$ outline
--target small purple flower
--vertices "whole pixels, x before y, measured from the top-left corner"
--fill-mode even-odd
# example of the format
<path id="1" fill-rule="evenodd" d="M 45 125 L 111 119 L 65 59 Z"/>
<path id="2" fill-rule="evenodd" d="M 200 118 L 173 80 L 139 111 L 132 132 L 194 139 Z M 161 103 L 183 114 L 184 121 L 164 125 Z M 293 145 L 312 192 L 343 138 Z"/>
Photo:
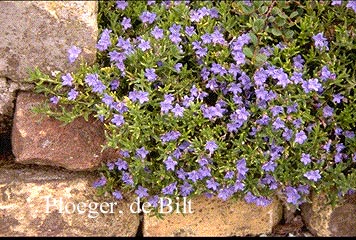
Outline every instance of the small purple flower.
<path id="1" fill-rule="evenodd" d="M 217 183 L 212 177 L 210 180 L 209 178 L 206 182 L 206 184 L 207 188 L 212 190 L 215 191 L 218 189 L 219 185 L 219 183 Z"/>
<path id="2" fill-rule="evenodd" d="M 61 77 L 62 81 L 62 86 L 72 86 L 72 83 L 73 79 L 70 73 L 67 73 L 67 74 Z"/>
<path id="3" fill-rule="evenodd" d="M 245 178 L 247 173 L 249 169 L 247 167 L 246 160 L 247 159 L 243 158 L 238 161 L 237 160 L 236 167 L 236 168 L 238 172 L 238 179 L 241 180 Z"/>
<path id="4" fill-rule="evenodd" d="M 299 70 L 303 69 L 304 62 L 305 62 L 301 55 L 299 54 L 293 58 L 293 64 L 295 68 Z"/>
<path id="5" fill-rule="evenodd" d="M 190 172 L 188 172 L 188 179 L 189 179 L 195 183 L 195 182 L 201 178 L 201 176 L 199 172 L 200 171 L 194 170 Z"/>
<path id="6" fill-rule="evenodd" d="M 151 49 L 150 42 L 151 41 L 146 41 L 142 39 L 139 44 L 138 47 L 139 48 L 144 52 L 147 50 Z"/>
<path id="7" fill-rule="evenodd" d="M 264 170 L 266 172 L 273 172 L 277 166 L 277 163 L 274 161 L 271 160 L 267 162 L 262 165 L 262 170 Z"/>
<path id="8" fill-rule="evenodd" d="M 183 117 L 185 108 L 181 107 L 177 102 L 175 106 L 171 111 L 174 113 L 175 118 L 176 117 Z"/>
<path id="9" fill-rule="evenodd" d="M 338 6 L 336 5 L 340 6 L 342 4 L 342 0 L 333 0 L 331 4 L 333 6 Z"/>
<path id="10" fill-rule="evenodd" d="M 325 47 L 326 50 L 329 50 L 328 46 L 328 42 L 326 38 L 324 36 L 322 32 L 312 37 L 315 43 L 315 47 L 319 50 L 321 50 Z"/>
<path id="11" fill-rule="evenodd" d="M 290 141 L 293 135 L 293 131 L 290 129 L 286 127 L 285 129 L 284 127 L 284 131 L 282 135 L 283 137 L 286 141 Z"/>
<path id="12" fill-rule="evenodd" d="M 187 175 L 187 173 L 181 168 L 177 170 L 176 173 L 177 177 L 180 179 L 185 180 Z"/>
<path id="13" fill-rule="evenodd" d="M 333 116 L 333 112 L 335 110 L 328 105 L 324 107 L 323 110 L 323 116 L 326 118 L 331 117 Z"/>
<path id="14" fill-rule="evenodd" d="M 351 139 L 351 138 L 355 138 L 355 133 L 352 131 L 345 131 L 344 134 L 345 137 Z"/>
<path id="15" fill-rule="evenodd" d="M 195 34 L 195 28 L 192 26 L 187 26 L 185 29 L 185 33 L 190 37 L 194 34 Z"/>
<path id="16" fill-rule="evenodd" d="M 107 180 L 104 176 L 102 177 L 93 183 L 93 187 L 96 188 L 104 186 L 107 182 Z"/>
<path id="17" fill-rule="evenodd" d="M 321 174 L 320 176 L 319 170 L 312 170 L 307 172 L 303 175 L 303 176 L 307 178 L 309 180 L 316 182 L 320 179 L 321 179 Z"/>
<path id="18" fill-rule="evenodd" d="M 163 30 L 163 29 L 158 28 L 160 27 L 155 26 L 153 30 L 151 32 L 152 36 L 156 39 L 159 40 L 157 39 L 162 39 L 164 37 Z"/>
<path id="19" fill-rule="evenodd" d="M 226 187 L 227 188 L 223 188 L 219 190 L 218 197 L 224 201 L 225 201 L 230 198 L 233 193 L 230 188 Z"/>
<path id="20" fill-rule="evenodd" d="M 128 165 L 127 162 L 119 158 L 118 158 L 116 162 L 115 163 L 116 166 L 119 171 L 126 170 L 128 169 Z"/>
<path id="21" fill-rule="evenodd" d="M 141 159 L 145 159 L 149 152 L 149 151 L 144 148 L 146 147 L 142 147 L 136 151 L 136 156 L 140 157 Z"/>
<path id="22" fill-rule="evenodd" d="M 232 179 L 234 176 L 234 172 L 233 171 L 229 171 L 225 174 L 224 178 L 227 179 Z"/>
<path id="23" fill-rule="evenodd" d="M 114 114 L 114 116 L 112 120 L 110 121 L 117 126 L 118 127 L 119 127 L 125 123 L 124 117 L 122 115 L 118 114 Z"/>
<path id="24" fill-rule="evenodd" d="M 177 182 L 174 182 L 167 186 L 162 189 L 162 193 L 166 195 L 171 195 L 173 194 L 176 189 L 177 191 Z"/>
<path id="25" fill-rule="evenodd" d="M 146 68 L 145 70 L 145 74 L 144 74 L 146 78 L 149 82 L 152 82 L 156 80 L 157 78 L 157 74 L 155 73 L 155 69 L 151 68 Z"/>
<path id="26" fill-rule="evenodd" d="M 285 127 L 284 121 L 278 117 L 273 123 L 272 125 L 275 130 L 282 129 Z"/>
<path id="27" fill-rule="evenodd" d="M 133 186 L 134 184 L 132 177 L 129 173 L 125 172 L 124 172 L 121 179 L 122 179 L 123 183 L 130 186 Z"/>
<path id="28" fill-rule="evenodd" d="M 292 204 L 297 205 L 299 204 L 299 201 L 301 197 L 297 190 L 293 187 L 287 186 L 285 189 L 285 193 L 287 197 L 287 202 Z"/>
<path id="29" fill-rule="evenodd" d="M 179 73 L 180 72 L 183 65 L 181 64 L 183 63 L 177 63 L 174 67 L 177 72 Z"/>
<path id="30" fill-rule="evenodd" d="M 120 191 L 116 190 L 111 194 L 118 200 L 124 199 L 123 198 L 123 197 Z"/>
<path id="31" fill-rule="evenodd" d="M 60 97 L 56 96 L 54 96 L 50 98 L 50 102 L 56 105 L 56 103 L 57 105 L 60 99 Z"/>
<path id="32" fill-rule="evenodd" d="M 356 14 L 356 1 L 352 0 L 349 0 L 346 6 L 346 7 L 352 9 Z"/>
<path id="33" fill-rule="evenodd" d="M 78 57 L 82 50 L 78 47 L 77 46 L 73 46 L 69 48 L 68 53 L 69 54 L 68 57 L 69 63 L 73 63 Z"/>
<path id="34" fill-rule="evenodd" d="M 129 18 L 124 17 L 121 23 L 122 27 L 126 30 L 132 27 L 131 23 L 131 19 Z"/>
<path id="35" fill-rule="evenodd" d="M 296 133 L 295 140 L 296 143 L 303 144 L 307 139 L 307 137 L 304 131 L 300 131 Z"/>
<path id="36" fill-rule="evenodd" d="M 257 198 L 257 197 L 252 194 L 251 192 L 247 192 L 244 198 L 244 200 L 248 203 L 252 203 L 256 202 Z"/>
<path id="37" fill-rule="evenodd" d="M 129 99 L 131 99 L 131 101 L 136 102 L 134 101 L 139 101 L 140 104 L 144 104 L 142 103 L 150 101 L 149 100 L 148 96 L 148 92 L 140 91 L 133 91 L 129 92 Z"/>
<path id="38" fill-rule="evenodd" d="M 180 186 L 180 192 L 181 196 L 185 197 L 189 195 L 193 190 L 193 188 L 188 182 L 184 182 L 184 184 Z"/>
<path id="39" fill-rule="evenodd" d="M 216 149 L 218 149 L 218 146 L 214 140 L 210 140 L 212 141 L 207 141 L 206 145 L 205 146 L 205 150 L 207 150 L 211 153 L 209 154 L 213 154 Z"/>
<path id="40" fill-rule="evenodd" d="M 171 156 L 168 156 L 166 160 L 164 162 L 165 165 L 167 170 L 170 171 L 170 170 L 173 171 L 175 170 L 175 166 L 178 164 L 176 160 L 175 162 Z"/>
<path id="41" fill-rule="evenodd" d="M 141 198 L 149 196 L 148 191 L 147 189 L 141 186 L 140 187 L 139 185 L 137 190 L 135 190 L 135 192 L 139 198 Z"/>
<path id="42" fill-rule="evenodd" d="M 312 161 L 311 160 L 310 154 L 308 154 L 302 153 L 301 160 L 305 166 L 306 165 L 308 164 Z"/>
<path id="43" fill-rule="evenodd" d="M 77 91 L 73 89 L 71 89 L 68 94 L 68 100 L 75 100 L 79 93 Z"/>
<path id="44" fill-rule="evenodd" d="M 333 102 L 336 103 L 341 103 L 341 102 L 344 98 L 344 96 L 342 94 L 338 93 L 339 94 L 334 94 L 333 97 Z"/>
<path id="45" fill-rule="evenodd" d="M 144 11 L 140 16 L 140 18 L 143 23 L 147 23 L 152 24 L 154 21 L 156 17 L 156 15 L 157 14 L 146 11 Z"/>
<path id="46" fill-rule="evenodd" d="M 284 110 L 282 106 L 273 106 L 271 109 L 272 114 L 274 117 L 278 115 L 279 115 L 279 114 L 284 112 Z"/>
<path id="47" fill-rule="evenodd" d="M 105 29 L 104 29 L 97 44 L 96 45 L 97 49 L 100 51 L 105 51 L 110 45 L 111 47 L 111 43 L 110 34 L 112 31 L 113 30 Z"/>
<path id="48" fill-rule="evenodd" d="M 116 1 L 116 8 L 121 10 L 125 10 L 128 5 L 128 2 L 123 0 L 118 0 L 120 1 Z"/>
<path id="49" fill-rule="evenodd" d="M 170 131 L 166 133 L 161 136 L 161 141 L 164 143 L 177 140 L 181 135 L 182 134 L 178 131 L 171 130 L 173 131 Z"/>

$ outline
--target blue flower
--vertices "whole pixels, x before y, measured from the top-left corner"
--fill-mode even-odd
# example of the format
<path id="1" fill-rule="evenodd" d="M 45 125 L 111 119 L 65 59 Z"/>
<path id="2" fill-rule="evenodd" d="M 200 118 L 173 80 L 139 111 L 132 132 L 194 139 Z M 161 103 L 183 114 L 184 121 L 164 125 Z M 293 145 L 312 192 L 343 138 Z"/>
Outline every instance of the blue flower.
<path id="1" fill-rule="evenodd" d="M 287 197 L 287 202 L 292 204 L 297 205 L 299 204 L 299 201 L 301 197 L 297 190 L 293 187 L 287 186 L 285 189 L 285 193 Z"/>
<path id="2" fill-rule="evenodd" d="M 118 114 L 114 114 L 114 116 L 112 120 L 110 121 L 117 126 L 118 127 L 119 127 L 125 123 L 124 117 L 122 115 Z"/>
<path id="3" fill-rule="evenodd" d="M 158 28 L 160 27 L 155 26 L 151 32 L 152 36 L 156 39 L 157 39 L 157 40 L 162 38 L 164 37 L 163 30 L 163 29 Z"/>
<path id="4" fill-rule="evenodd" d="M 186 197 L 186 196 L 191 195 L 189 194 L 193 191 L 193 187 L 188 182 L 184 182 L 184 184 L 180 186 L 180 192 L 181 196 Z"/>
<path id="5" fill-rule="evenodd" d="M 212 154 L 213 154 L 216 149 L 218 149 L 218 146 L 214 140 L 210 140 L 209 142 L 208 140 L 205 146 L 205 149 L 209 151 L 211 155 Z"/>
<path id="6" fill-rule="evenodd" d="M 62 86 L 72 86 L 72 83 L 73 79 L 70 73 L 67 73 L 67 74 L 61 77 L 62 81 Z"/>
<path id="7" fill-rule="evenodd" d="M 136 156 L 140 157 L 141 159 L 145 159 L 149 152 L 149 151 L 144 148 L 146 147 L 142 147 L 136 151 Z"/>
<path id="8" fill-rule="evenodd" d="M 320 171 L 318 170 L 311 170 L 307 172 L 303 175 L 303 176 L 307 178 L 309 180 L 316 182 L 320 179 L 321 179 Z"/>
<path id="9" fill-rule="evenodd" d="M 162 193 L 166 195 L 171 195 L 173 194 L 176 189 L 177 191 L 177 182 L 174 182 L 167 186 L 162 189 Z"/>
<path id="10" fill-rule="evenodd" d="M 310 163 L 311 161 L 311 159 L 310 154 L 308 154 L 302 153 L 301 161 L 302 161 L 304 165 L 306 165 Z"/>
<path id="11" fill-rule="evenodd" d="M 145 70 L 145 74 L 144 74 L 146 78 L 149 82 L 152 82 L 156 80 L 157 78 L 157 74 L 155 73 L 155 69 L 151 68 L 146 68 Z"/>
<path id="12" fill-rule="evenodd" d="M 176 160 L 175 162 L 171 156 L 168 156 L 168 157 L 164 162 L 165 165 L 167 170 L 169 171 L 173 171 L 175 170 L 175 166 L 178 164 Z"/>
<path id="13" fill-rule="evenodd" d="M 104 176 L 102 177 L 93 183 L 93 187 L 96 188 L 104 186 L 107 182 L 107 180 Z"/>
<path id="14" fill-rule="evenodd" d="M 156 17 L 156 15 L 157 14 L 153 13 L 146 11 L 145 11 L 140 15 L 140 19 L 143 23 L 147 23 L 152 24 L 154 21 Z"/>
<path id="15" fill-rule="evenodd" d="M 131 23 L 131 19 L 129 18 L 124 17 L 121 23 L 122 27 L 126 30 L 132 27 Z"/>
<path id="16" fill-rule="evenodd" d="M 296 143 L 303 144 L 307 139 L 307 137 L 304 131 L 300 131 L 296 133 L 295 140 Z"/>
<path id="17" fill-rule="evenodd" d="M 104 29 L 96 46 L 99 51 L 103 51 L 107 50 L 108 47 L 112 45 L 111 44 L 110 34 L 112 31 L 113 30 L 105 29 Z"/>
<path id="18" fill-rule="evenodd" d="M 128 5 L 128 2 L 123 0 L 119 1 L 116 1 L 116 8 L 121 10 L 125 10 Z"/>
<path id="19" fill-rule="evenodd" d="M 120 191 L 116 190 L 111 194 L 118 200 L 124 199 L 123 198 L 123 197 Z"/>
<path id="20" fill-rule="evenodd" d="M 322 32 L 320 33 L 319 33 L 312 37 L 315 43 L 314 43 L 316 48 L 319 50 L 323 50 L 324 47 L 326 49 L 324 50 L 329 50 L 328 43 L 327 39 L 324 36 Z"/>
<path id="21" fill-rule="evenodd" d="M 135 192 L 139 198 L 141 198 L 149 196 L 147 188 L 141 187 L 143 186 L 138 186 L 138 188 L 139 189 L 135 190 Z"/>
<path id="22" fill-rule="evenodd" d="M 79 93 L 77 91 L 73 89 L 71 89 L 68 94 L 68 100 L 75 100 Z"/>
<path id="23" fill-rule="evenodd" d="M 82 50 L 78 47 L 77 46 L 73 46 L 69 48 L 68 53 L 69 54 L 68 57 L 69 63 L 73 63 L 78 57 Z"/>

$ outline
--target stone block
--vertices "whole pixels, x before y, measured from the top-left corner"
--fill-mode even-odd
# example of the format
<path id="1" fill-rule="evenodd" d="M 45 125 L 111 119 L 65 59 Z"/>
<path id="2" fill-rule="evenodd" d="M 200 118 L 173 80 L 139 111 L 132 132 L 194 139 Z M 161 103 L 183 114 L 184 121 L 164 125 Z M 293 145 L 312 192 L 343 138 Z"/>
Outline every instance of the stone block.
<path id="1" fill-rule="evenodd" d="M 282 206 L 278 200 L 274 200 L 269 206 L 265 207 L 257 206 L 254 204 L 248 204 L 243 200 L 235 201 L 231 200 L 225 202 L 217 198 L 213 198 L 209 199 L 204 196 L 200 196 L 191 199 L 191 208 L 194 213 L 188 213 L 184 214 L 178 213 L 165 214 L 163 220 L 145 215 L 144 220 L 144 236 L 201 236 L 210 237 L 219 236 L 255 236 L 261 234 L 268 234 L 272 232 L 272 228 L 281 221 L 282 213 Z"/>
<path id="2" fill-rule="evenodd" d="M 333 236 L 338 237 L 356 237 L 356 194 L 352 194 L 344 197 L 338 205 L 334 207 L 327 203 L 326 196 L 322 194 L 318 195 L 313 193 L 311 203 L 307 203 L 303 204 L 301 208 L 302 212 L 302 216 L 305 223 L 309 230 L 316 236 L 329 237 Z"/>
<path id="3" fill-rule="evenodd" d="M 38 114 L 32 113 L 32 108 L 45 100 L 44 96 L 26 92 L 20 92 L 17 98 L 16 107 L 12 132 L 12 151 L 16 158 L 16 162 L 26 164 L 32 164 L 47 165 L 63 167 L 70 170 L 90 170 L 98 168 L 102 162 L 109 160 L 114 160 L 117 156 L 114 151 L 106 151 L 102 152 L 102 146 L 106 141 L 103 124 L 99 120 L 91 119 L 87 122 L 82 118 L 78 118 L 66 125 L 61 121 Z"/>

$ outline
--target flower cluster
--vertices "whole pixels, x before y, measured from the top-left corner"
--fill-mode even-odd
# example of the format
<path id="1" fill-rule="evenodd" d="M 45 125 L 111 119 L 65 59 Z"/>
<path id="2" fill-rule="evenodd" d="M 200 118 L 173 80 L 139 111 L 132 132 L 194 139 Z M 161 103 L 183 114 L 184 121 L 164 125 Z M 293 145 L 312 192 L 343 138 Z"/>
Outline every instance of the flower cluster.
<path id="1" fill-rule="evenodd" d="M 50 96 L 52 104 L 79 104 L 78 97 L 83 102 L 88 94 L 92 97 L 85 101 L 97 100 L 90 111 L 106 124 L 108 132 L 108 146 L 120 149 L 120 158 L 110 160 L 104 168 L 102 178 L 95 182 L 95 187 L 110 191 L 118 199 L 122 198 L 121 189 L 133 189 L 137 196 L 148 201 L 155 207 L 159 196 L 190 196 L 196 194 L 204 194 L 226 200 L 235 196 L 243 197 L 247 202 L 265 206 L 270 203 L 275 193 L 283 193 L 287 203 L 298 205 L 304 202 L 312 189 L 335 190 L 340 194 L 356 188 L 355 173 L 356 152 L 355 125 L 346 118 L 355 104 L 351 97 L 352 92 L 342 83 L 352 76 L 337 66 L 341 61 L 335 61 L 340 55 L 339 42 L 347 38 L 352 42 L 353 31 L 341 36 L 329 36 L 323 28 L 307 28 L 308 16 L 300 16 L 294 20 L 299 38 L 279 37 L 278 31 L 294 31 L 283 24 L 271 22 L 266 14 L 269 3 L 230 2 L 148 1 L 118 1 L 102 3 L 110 9 L 114 6 L 120 24 L 109 30 L 110 24 L 104 26 L 96 46 L 101 55 L 100 70 L 96 68 L 89 69 L 84 75 L 84 80 L 78 80 L 74 74 L 64 73 L 60 80 L 61 88 L 67 95 Z M 76 47 L 69 50 L 69 61 L 73 63 L 80 53 Z M 343 8 L 342 1 L 333 1 L 326 9 Z M 235 23 L 249 16 L 253 26 Z M 285 21 L 277 11 L 267 11 L 280 21 Z M 290 3 L 290 19 L 299 6 Z M 350 0 L 345 7 L 355 10 L 354 4 Z M 355 66 L 343 65 L 344 68 L 350 69 Z M 350 11 L 343 14 L 356 15 Z M 341 179 L 350 179 L 340 184 Z"/>

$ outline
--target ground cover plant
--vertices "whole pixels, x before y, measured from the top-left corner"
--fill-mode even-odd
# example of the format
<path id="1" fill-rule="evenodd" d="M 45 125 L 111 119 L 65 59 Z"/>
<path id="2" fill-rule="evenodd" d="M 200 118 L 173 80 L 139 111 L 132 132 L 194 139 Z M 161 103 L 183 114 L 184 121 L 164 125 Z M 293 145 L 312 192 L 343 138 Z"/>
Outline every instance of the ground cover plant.
<path id="1" fill-rule="evenodd" d="M 120 158 L 109 160 L 101 169 L 102 177 L 93 185 L 102 193 L 109 193 L 122 200 L 122 191 L 131 191 L 154 207 L 158 206 L 159 197 L 190 197 L 196 195 L 216 196 L 223 200 L 244 198 L 249 203 L 265 206 L 276 196 L 288 204 L 298 206 L 309 199 L 310 191 L 326 193 L 332 204 L 342 196 L 356 190 L 356 142 L 355 138 L 356 96 L 355 90 L 356 34 L 356 1 L 272 1 L 105 1 L 99 2 L 99 27 L 97 64 L 89 66 L 83 62 L 77 72 L 61 72 L 51 76 L 36 70 L 31 73 L 30 81 L 35 83 L 35 91 L 47 95 L 49 102 L 34 110 L 68 123 L 77 117 L 94 116 L 105 125 L 107 140 L 106 148 L 120 149 Z M 80 61 L 81 48 L 74 46 L 68 50 L 68 62 Z"/>

